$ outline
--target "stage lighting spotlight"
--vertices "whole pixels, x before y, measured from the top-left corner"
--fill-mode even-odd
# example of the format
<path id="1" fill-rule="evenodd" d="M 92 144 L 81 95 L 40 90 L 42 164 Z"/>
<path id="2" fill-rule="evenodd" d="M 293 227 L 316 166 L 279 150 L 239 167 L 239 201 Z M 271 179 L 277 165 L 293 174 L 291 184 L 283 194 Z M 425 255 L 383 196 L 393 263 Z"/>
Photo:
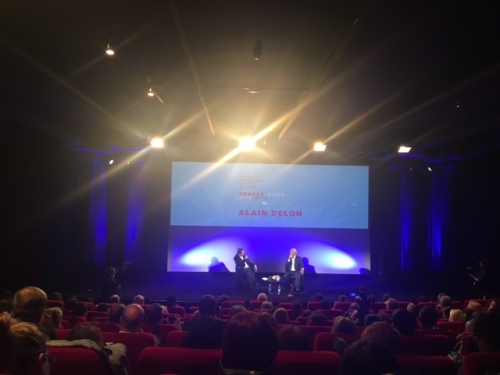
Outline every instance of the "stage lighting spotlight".
<path id="1" fill-rule="evenodd" d="M 429 172 L 432 172 L 432 168 L 430 166 L 427 168 Z"/>
<path id="2" fill-rule="evenodd" d="M 243 151 L 250 151 L 254 149 L 255 147 L 255 142 L 254 138 L 244 138 L 240 140 L 240 149 Z"/>
<path id="3" fill-rule="evenodd" d="M 112 158 L 109 162 L 110 166 L 111 165 L 115 162 L 114 161 Z"/>
<path id="4" fill-rule="evenodd" d="M 405 146 L 400 146 L 398 152 L 399 153 L 409 153 L 411 149 L 411 147 Z"/>
<path id="5" fill-rule="evenodd" d="M 112 56 L 116 53 L 115 52 L 110 43 L 107 44 L 106 53 L 107 55 Z"/>
<path id="6" fill-rule="evenodd" d="M 148 97 L 154 97 L 155 95 L 151 87 L 150 87 L 147 94 Z"/>
<path id="7" fill-rule="evenodd" d="M 151 147 L 154 148 L 163 148 L 164 146 L 164 142 L 162 138 L 158 138 L 158 137 L 151 140 Z"/>
<path id="8" fill-rule="evenodd" d="M 314 148 L 313 146 L 314 151 L 321 152 L 325 151 L 326 149 L 326 145 L 321 142 L 318 142 L 314 143 Z"/>

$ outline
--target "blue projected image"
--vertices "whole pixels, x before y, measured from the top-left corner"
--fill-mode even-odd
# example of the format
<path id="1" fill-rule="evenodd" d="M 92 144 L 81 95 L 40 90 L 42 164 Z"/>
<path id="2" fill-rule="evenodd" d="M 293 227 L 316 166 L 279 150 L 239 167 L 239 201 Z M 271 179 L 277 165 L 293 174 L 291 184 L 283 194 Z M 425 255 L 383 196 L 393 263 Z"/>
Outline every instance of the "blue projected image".
<path id="1" fill-rule="evenodd" d="M 368 167 L 364 166 L 279 165 L 273 164 L 224 164 L 181 162 L 173 162 L 172 171 L 171 226 L 219 226 L 308 228 L 368 229 Z"/>

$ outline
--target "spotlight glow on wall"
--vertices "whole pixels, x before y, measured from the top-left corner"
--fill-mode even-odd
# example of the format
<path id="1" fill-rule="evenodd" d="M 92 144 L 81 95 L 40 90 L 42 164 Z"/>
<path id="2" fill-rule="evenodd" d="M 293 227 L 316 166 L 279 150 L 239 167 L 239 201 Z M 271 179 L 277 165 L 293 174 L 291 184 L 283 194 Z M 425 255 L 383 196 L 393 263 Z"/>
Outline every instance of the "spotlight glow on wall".
<path id="1" fill-rule="evenodd" d="M 254 149 L 255 147 L 255 139 L 253 138 L 244 138 L 240 140 L 240 149 L 243 151 L 250 151 Z"/>
<path id="2" fill-rule="evenodd" d="M 324 152 L 326 149 L 326 145 L 321 142 L 318 142 L 314 143 L 314 148 L 313 146 L 314 151 L 320 152 Z"/>
<path id="3" fill-rule="evenodd" d="M 161 138 L 158 137 L 151 140 L 151 147 L 154 148 L 163 148 L 164 146 L 164 142 L 162 138 Z"/>
<path id="4" fill-rule="evenodd" d="M 400 146 L 398 152 L 399 153 L 409 153 L 411 149 L 411 147 L 405 146 Z"/>

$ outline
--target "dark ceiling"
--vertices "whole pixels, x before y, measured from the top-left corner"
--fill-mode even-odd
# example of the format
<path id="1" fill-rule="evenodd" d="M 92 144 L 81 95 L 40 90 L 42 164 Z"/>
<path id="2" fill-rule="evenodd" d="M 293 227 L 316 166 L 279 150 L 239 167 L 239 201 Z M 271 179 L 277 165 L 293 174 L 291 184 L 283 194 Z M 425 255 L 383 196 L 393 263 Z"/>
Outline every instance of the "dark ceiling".
<path id="1" fill-rule="evenodd" d="M 498 151 L 500 147 L 500 78 L 499 51 L 500 21 L 498 1 L 453 2 L 449 1 L 207 0 L 122 0 L 36 1 L 1 1 L 0 10 L 2 67 L 1 116 L 4 139 L 17 130 L 47 133 L 72 150 L 138 150 L 147 146 L 151 137 L 164 136 L 168 146 L 165 152 L 176 158 L 212 159 L 221 157 L 236 146 L 238 137 L 259 135 L 259 146 L 270 161 L 293 161 L 306 155 L 316 140 L 326 141 L 328 148 L 320 157 L 324 162 L 366 163 L 398 157 L 395 151 L 400 144 L 412 145 L 412 154 L 431 159 L 458 158 Z M 116 54 L 109 58 L 104 51 L 109 40 L 116 48 Z M 262 42 L 262 55 L 257 61 L 253 56 L 257 40 Z M 150 86 L 158 96 L 151 98 L 145 96 Z"/>

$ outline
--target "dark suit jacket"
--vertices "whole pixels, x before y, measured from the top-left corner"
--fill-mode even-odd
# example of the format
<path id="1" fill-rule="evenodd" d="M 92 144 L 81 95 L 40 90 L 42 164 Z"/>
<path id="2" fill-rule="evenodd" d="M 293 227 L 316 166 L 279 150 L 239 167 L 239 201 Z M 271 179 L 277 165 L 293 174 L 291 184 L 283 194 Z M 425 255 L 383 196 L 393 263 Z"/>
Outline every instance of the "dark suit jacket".
<path id="1" fill-rule="evenodd" d="M 295 259 L 295 271 L 298 272 L 305 267 L 304 266 L 301 256 L 300 258 L 300 256 L 296 256 Z M 288 257 L 285 263 L 285 273 L 291 271 L 291 265 L 292 263 L 290 259 Z"/>
<path id="2" fill-rule="evenodd" d="M 236 267 L 238 268 L 242 267 L 241 268 L 245 267 L 245 263 L 248 264 L 248 265 L 253 272 L 254 268 L 254 265 L 250 260 L 248 257 L 244 262 L 239 255 L 235 255 L 233 259 L 234 259 Z"/>

